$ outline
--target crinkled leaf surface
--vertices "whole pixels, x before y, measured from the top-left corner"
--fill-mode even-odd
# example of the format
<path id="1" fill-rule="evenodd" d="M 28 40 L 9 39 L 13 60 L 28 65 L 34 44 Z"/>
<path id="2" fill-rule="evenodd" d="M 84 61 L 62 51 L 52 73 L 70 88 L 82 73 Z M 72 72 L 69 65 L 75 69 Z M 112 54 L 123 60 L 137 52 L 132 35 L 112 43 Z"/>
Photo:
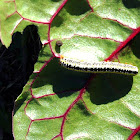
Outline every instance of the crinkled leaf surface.
<path id="1" fill-rule="evenodd" d="M 135 65 L 140 69 L 140 46 L 139 48 L 140 40 L 138 34 L 140 31 L 140 0 L 97 0 L 47 0 L 37 1 L 21 0 L 12 0 L 10 1 L 0 0 L 0 10 L 3 10 L 0 14 L 1 40 L 7 47 L 11 41 L 11 35 L 17 31 L 22 31 L 28 25 L 33 24 L 37 26 L 39 35 L 44 46 L 40 53 L 38 60 L 35 66 L 35 72 L 30 77 L 29 81 L 24 88 L 22 93 L 16 101 L 13 120 L 13 130 L 15 139 L 22 139 L 57 140 L 70 140 L 74 139 L 81 140 L 97 140 L 101 139 L 108 140 L 124 140 L 133 138 L 136 140 L 140 139 L 140 135 L 138 134 L 140 122 L 140 74 L 133 77 L 128 75 L 108 74 L 93 74 L 71 71 L 66 69 L 59 65 L 59 53 L 68 57 L 95 61 L 101 61 L 106 60 L 119 61 L 122 63 L 129 63 Z M 56 44 L 56 40 L 61 40 L 63 44 L 60 48 Z"/>

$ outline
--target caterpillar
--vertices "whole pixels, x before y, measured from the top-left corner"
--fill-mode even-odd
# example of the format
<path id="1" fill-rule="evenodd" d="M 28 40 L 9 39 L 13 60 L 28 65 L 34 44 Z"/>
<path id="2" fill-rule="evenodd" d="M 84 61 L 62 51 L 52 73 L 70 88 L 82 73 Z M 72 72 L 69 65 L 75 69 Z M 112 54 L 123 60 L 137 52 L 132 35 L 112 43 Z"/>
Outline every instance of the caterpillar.
<path id="1" fill-rule="evenodd" d="M 107 62 L 103 61 L 99 62 L 88 62 L 77 60 L 71 59 L 62 55 L 60 55 L 60 64 L 66 68 L 70 70 L 80 71 L 80 72 L 97 73 L 113 73 L 129 75 L 136 75 L 138 72 L 138 68 L 135 66 L 129 64 L 125 64 L 117 62 Z"/>

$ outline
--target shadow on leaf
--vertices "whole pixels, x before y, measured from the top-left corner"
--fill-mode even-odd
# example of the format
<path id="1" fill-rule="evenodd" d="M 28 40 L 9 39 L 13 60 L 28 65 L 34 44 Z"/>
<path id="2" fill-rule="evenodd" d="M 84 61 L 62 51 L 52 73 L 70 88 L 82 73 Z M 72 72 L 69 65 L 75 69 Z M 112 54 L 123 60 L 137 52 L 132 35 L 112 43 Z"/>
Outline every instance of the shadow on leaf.
<path id="1" fill-rule="evenodd" d="M 54 27 L 60 27 L 64 20 L 62 17 L 58 16 L 56 16 L 52 22 L 51 27 L 52 27 L 56 26 Z"/>
<path id="2" fill-rule="evenodd" d="M 117 74 L 97 74 L 95 78 L 94 78 L 92 82 L 89 86 L 87 90 L 88 91 L 90 95 L 90 99 L 92 103 L 98 105 L 102 104 L 106 104 L 110 102 L 112 102 L 119 99 L 127 94 L 131 89 L 133 81 L 133 77 L 132 76 Z"/>
<path id="3" fill-rule="evenodd" d="M 71 14 L 72 15 L 78 15 L 76 16 L 86 13 L 87 11 L 91 11 L 91 9 L 88 4 L 86 0 L 70 0 L 72 1 L 68 1 L 66 4 L 64 8 L 68 11 L 67 12 Z"/>
<path id="4" fill-rule="evenodd" d="M 123 3 L 126 8 L 136 8 L 140 7 L 140 1 L 138 0 L 132 0 L 134 1 L 130 0 L 122 0 Z"/>
<path id="5" fill-rule="evenodd" d="M 137 58 L 140 59 L 140 33 L 132 40 L 131 45 L 131 47 L 132 51 Z"/>
<path id="6" fill-rule="evenodd" d="M 53 88 L 53 92 L 52 90 L 51 93 L 58 93 L 66 91 L 73 91 L 81 89 L 85 84 L 90 75 L 91 74 L 78 72 L 68 70 L 64 68 L 59 64 L 59 60 L 56 58 L 55 58 L 50 62 L 48 64 L 43 70 L 38 77 L 33 85 L 33 88 L 45 87 L 46 89 L 50 86 L 54 87 Z M 48 94 L 48 93 L 47 89 L 43 94 Z M 57 95 L 61 97 L 61 94 L 59 94 Z"/>

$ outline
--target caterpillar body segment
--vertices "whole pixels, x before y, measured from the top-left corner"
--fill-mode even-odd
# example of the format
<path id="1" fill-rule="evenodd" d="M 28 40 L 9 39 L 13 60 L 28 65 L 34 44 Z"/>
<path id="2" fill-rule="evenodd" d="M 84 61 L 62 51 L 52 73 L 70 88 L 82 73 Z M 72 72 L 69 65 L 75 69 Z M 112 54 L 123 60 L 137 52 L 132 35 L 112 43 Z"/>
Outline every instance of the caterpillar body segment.
<path id="1" fill-rule="evenodd" d="M 71 59 L 67 57 L 64 57 L 62 54 L 60 57 L 60 61 L 61 65 L 68 69 L 82 72 L 95 73 L 113 73 L 129 75 L 136 75 L 138 72 L 138 68 L 135 66 L 129 64 L 125 64 L 116 62 L 107 62 L 103 61 L 99 62 L 86 62 L 84 61 Z"/>

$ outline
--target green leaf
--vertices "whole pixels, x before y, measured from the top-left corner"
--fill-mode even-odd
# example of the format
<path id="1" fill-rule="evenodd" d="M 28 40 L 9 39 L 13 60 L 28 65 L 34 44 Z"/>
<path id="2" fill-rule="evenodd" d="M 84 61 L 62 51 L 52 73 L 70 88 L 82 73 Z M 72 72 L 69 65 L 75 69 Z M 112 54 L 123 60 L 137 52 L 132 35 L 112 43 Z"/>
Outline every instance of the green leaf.
<path id="1" fill-rule="evenodd" d="M 73 71 L 68 70 L 59 65 L 59 54 L 73 59 L 77 59 L 87 61 L 104 61 L 102 60 L 118 61 L 134 65 L 140 68 L 139 57 L 140 59 L 139 48 L 139 36 L 137 36 L 140 31 L 139 4 L 138 0 L 131 1 L 127 0 L 118 0 L 106 1 L 102 0 L 98 1 L 92 0 L 87 1 L 85 0 L 68 0 L 30 1 L 26 1 L 18 0 L 4 3 L 4 0 L 0 1 L 0 10 L 4 11 L 0 13 L 1 35 L 2 43 L 8 47 L 11 42 L 11 36 L 14 32 L 18 31 L 22 32 L 27 25 L 34 24 L 38 27 L 38 30 L 43 46 L 39 56 L 38 61 L 35 65 L 35 70 L 28 82 L 25 86 L 21 95 L 17 98 L 15 106 L 13 122 L 13 130 L 15 139 L 47 139 L 64 140 L 76 139 L 83 140 L 102 139 L 106 140 L 111 139 L 115 139 L 124 140 L 133 136 L 135 140 L 139 140 L 139 135 L 136 131 L 140 123 L 140 112 L 139 108 L 140 104 L 140 84 L 139 82 L 140 74 L 133 77 L 128 75 L 108 74 L 92 74 Z M 60 48 L 56 44 L 56 40 L 61 40 L 63 44 Z"/>

